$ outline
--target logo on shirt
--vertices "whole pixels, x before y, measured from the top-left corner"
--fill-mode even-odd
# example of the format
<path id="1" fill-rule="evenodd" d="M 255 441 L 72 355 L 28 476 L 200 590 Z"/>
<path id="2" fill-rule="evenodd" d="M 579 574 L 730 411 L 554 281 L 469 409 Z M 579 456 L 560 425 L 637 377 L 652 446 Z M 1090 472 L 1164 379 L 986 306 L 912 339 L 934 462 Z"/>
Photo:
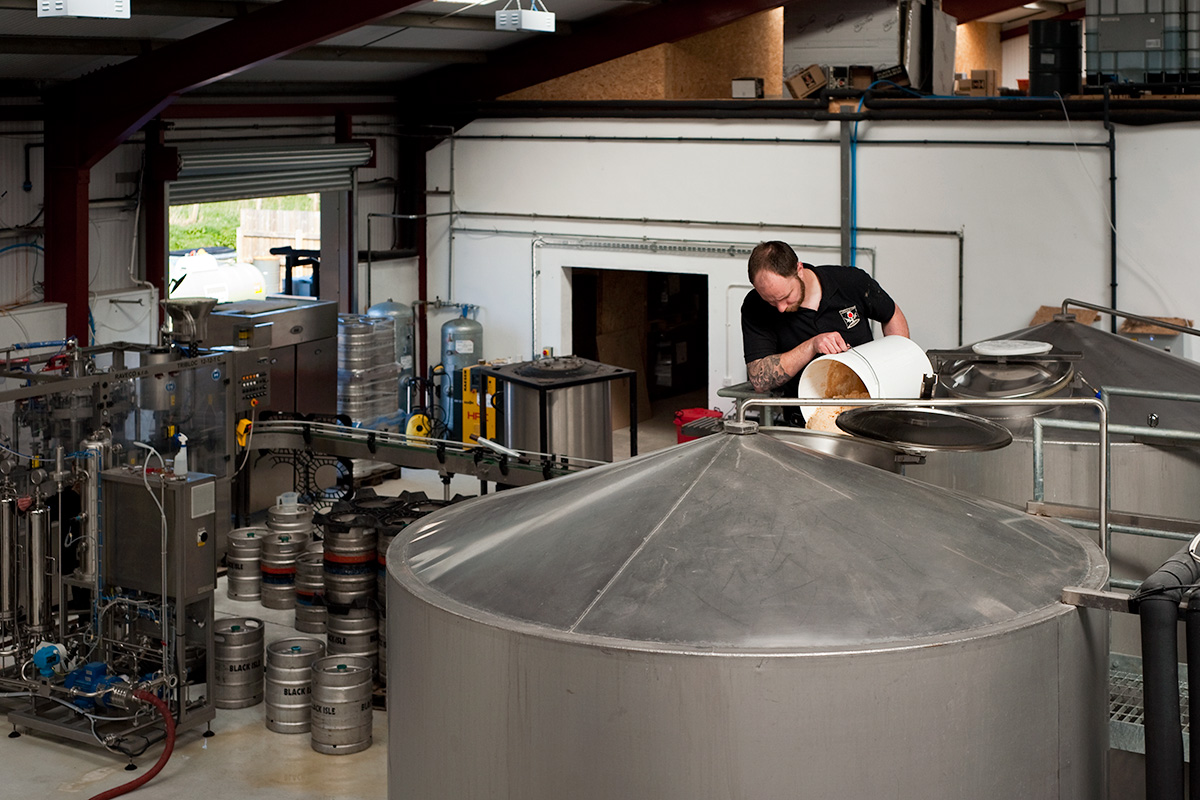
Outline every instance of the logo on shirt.
<path id="1" fill-rule="evenodd" d="M 860 322 L 861 316 L 856 306 L 852 306 L 847 308 L 840 310 L 840 314 L 845 324 L 847 329 L 853 328 Z"/>

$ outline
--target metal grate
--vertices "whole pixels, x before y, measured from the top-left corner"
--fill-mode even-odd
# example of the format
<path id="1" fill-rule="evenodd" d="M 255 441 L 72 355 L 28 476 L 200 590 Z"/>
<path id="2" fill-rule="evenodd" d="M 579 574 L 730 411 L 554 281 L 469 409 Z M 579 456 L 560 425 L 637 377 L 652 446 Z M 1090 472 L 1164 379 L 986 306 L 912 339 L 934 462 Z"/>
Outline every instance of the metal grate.
<path id="1" fill-rule="evenodd" d="M 1141 753 L 1145 753 L 1144 734 L 1143 682 L 1140 672 L 1134 672 L 1114 664 L 1110 671 L 1109 689 L 1110 699 L 1110 745 L 1112 749 Z M 1182 729 L 1184 736 L 1184 750 L 1186 755 L 1190 729 L 1188 707 L 1188 692 L 1186 682 L 1181 680 L 1179 684 Z"/>

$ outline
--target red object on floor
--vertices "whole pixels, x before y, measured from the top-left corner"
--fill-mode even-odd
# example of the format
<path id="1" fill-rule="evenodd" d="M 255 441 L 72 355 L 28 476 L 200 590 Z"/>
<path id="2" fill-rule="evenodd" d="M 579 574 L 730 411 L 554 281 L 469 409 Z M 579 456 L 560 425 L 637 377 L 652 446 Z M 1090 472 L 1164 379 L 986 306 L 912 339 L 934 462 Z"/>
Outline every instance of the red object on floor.
<path id="1" fill-rule="evenodd" d="M 700 408 L 691 408 L 689 409 L 682 409 L 676 412 L 674 421 L 677 428 L 677 437 L 678 443 L 681 443 L 693 440 L 700 437 L 684 435 L 682 431 L 683 425 L 696 419 L 707 417 L 723 417 L 724 413 L 721 410 Z"/>

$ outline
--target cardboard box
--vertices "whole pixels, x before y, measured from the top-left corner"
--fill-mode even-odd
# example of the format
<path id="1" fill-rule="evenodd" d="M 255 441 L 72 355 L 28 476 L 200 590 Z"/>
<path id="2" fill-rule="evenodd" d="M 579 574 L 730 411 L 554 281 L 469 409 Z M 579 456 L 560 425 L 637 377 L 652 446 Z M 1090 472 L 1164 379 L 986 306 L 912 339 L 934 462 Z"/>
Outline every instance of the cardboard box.
<path id="1" fill-rule="evenodd" d="M 875 78 L 876 81 L 888 81 L 899 86 L 907 87 L 911 85 L 907 71 L 903 65 L 897 65 L 876 71 Z"/>
<path id="2" fill-rule="evenodd" d="M 827 78 L 824 69 L 817 64 L 813 64 L 785 80 L 786 87 L 793 98 L 800 99 L 810 96 L 826 86 Z"/>
<path id="3" fill-rule="evenodd" d="M 762 78 L 737 78 L 732 80 L 732 98 L 739 98 L 761 99 L 764 95 L 764 82 Z"/>
<path id="4" fill-rule="evenodd" d="M 991 69 L 986 69 L 982 70 L 972 70 L 970 76 L 970 92 L 971 96 L 996 96 L 998 92 L 998 77 L 997 70 Z"/>
<path id="5" fill-rule="evenodd" d="M 869 88 L 874 79 L 874 69 L 870 66 L 853 65 L 849 66 L 832 66 L 829 71 L 829 84 L 831 88 L 846 89 L 860 89 L 865 90 Z"/>

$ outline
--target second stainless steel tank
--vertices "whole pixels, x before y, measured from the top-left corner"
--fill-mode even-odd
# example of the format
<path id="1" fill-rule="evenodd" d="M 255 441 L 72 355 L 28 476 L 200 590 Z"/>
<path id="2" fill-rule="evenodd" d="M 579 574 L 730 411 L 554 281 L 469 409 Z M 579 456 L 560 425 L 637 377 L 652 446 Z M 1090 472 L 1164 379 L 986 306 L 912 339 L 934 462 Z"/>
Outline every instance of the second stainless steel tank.
<path id="1" fill-rule="evenodd" d="M 1014 357 L 1000 363 L 971 364 L 971 355 L 983 342 L 961 348 L 962 359 L 949 358 L 939 371 L 939 395 L 999 398 L 1030 396 L 1090 397 L 1112 387 L 1200 395 L 1200 364 L 1076 321 L 1073 316 L 1060 315 L 1050 322 L 994 337 L 987 342 L 1045 342 L 1053 348 L 1044 361 L 1026 364 Z M 1171 429 L 1200 432 L 1200 403 L 1114 394 L 1109 400 L 1109 425 L 1140 426 L 1146 433 L 1110 437 L 1111 506 L 1116 511 L 1193 520 L 1200 519 L 1200 450 L 1195 443 L 1154 437 L 1153 432 Z M 907 476 L 1023 507 L 1034 497 L 1034 418 L 1027 407 L 1003 406 L 996 419 L 1013 433 L 1012 445 L 992 452 L 950 452 L 931 455 L 924 465 L 906 467 Z M 1098 500 L 1099 468 L 1096 433 L 1045 427 L 1044 432 L 1044 501 L 1095 509 Z M 1140 581 L 1179 548 L 1177 541 L 1117 533 L 1113 535 L 1110 555 L 1114 580 Z M 1116 614 L 1113 621 L 1113 649 L 1123 653 L 1140 654 L 1137 617 Z M 1038 419 L 1096 423 L 1094 413 L 1076 409 L 1038 413 Z M 1070 360 L 1054 361 L 1059 353 Z"/>
<path id="2" fill-rule="evenodd" d="M 612 435 L 611 391 L 605 365 L 573 356 L 546 358 L 498 368 L 496 374 L 503 377 L 497 387 L 500 398 L 497 404 L 502 410 L 503 422 L 499 436 L 502 442 L 516 449 L 610 462 L 613 456 Z"/>

